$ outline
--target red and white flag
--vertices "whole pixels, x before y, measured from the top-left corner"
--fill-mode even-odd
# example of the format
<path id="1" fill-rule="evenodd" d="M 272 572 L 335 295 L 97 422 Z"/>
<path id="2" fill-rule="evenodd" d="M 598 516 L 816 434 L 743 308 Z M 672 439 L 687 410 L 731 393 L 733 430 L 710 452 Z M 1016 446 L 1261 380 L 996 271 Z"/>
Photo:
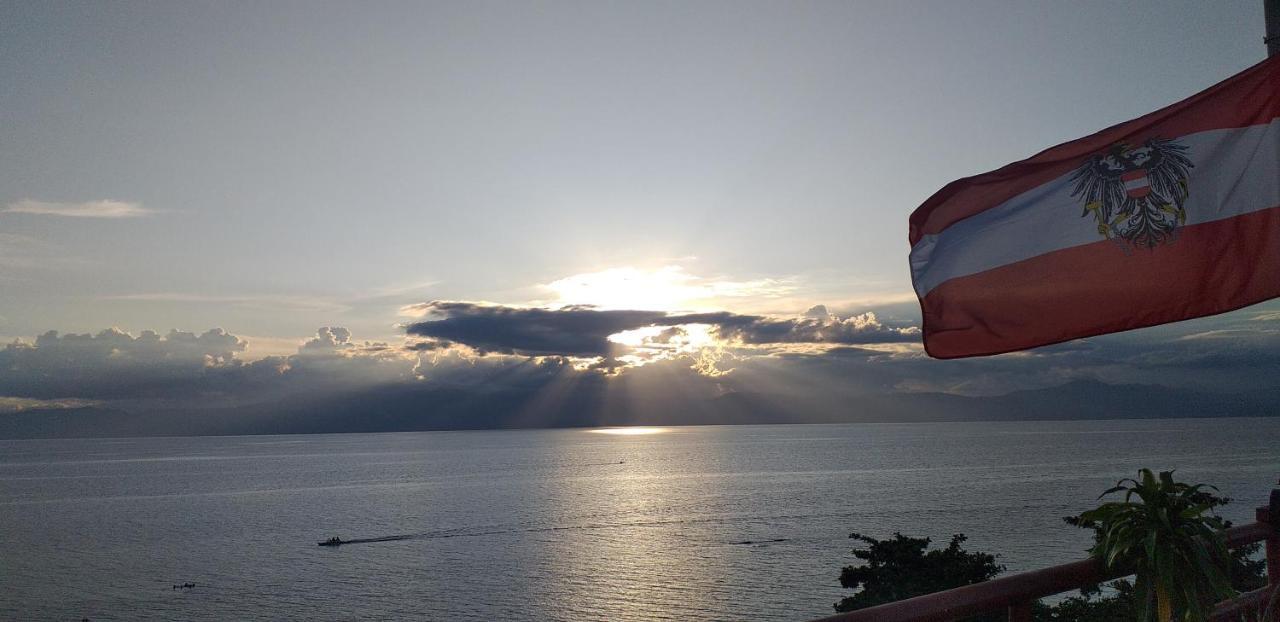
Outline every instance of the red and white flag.
<path id="1" fill-rule="evenodd" d="M 1181 102 L 990 172 L 949 183 L 910 215 L 911 268 L 914 287 L 921 301 L 925 350 L 933 357 L 952 358 L 995 354 L 1224 312 L 1280 296 L 1280 60 L 1277 56 Z"/>

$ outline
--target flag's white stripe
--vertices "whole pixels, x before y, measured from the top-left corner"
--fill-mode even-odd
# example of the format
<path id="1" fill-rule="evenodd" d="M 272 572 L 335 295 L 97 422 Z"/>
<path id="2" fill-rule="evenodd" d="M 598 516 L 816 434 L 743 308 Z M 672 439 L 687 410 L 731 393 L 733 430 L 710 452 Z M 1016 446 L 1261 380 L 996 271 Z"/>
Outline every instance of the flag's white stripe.
<path id="1" fill-rule="evenodd" d="M 945 281 L 978 273 L 1055 251 L 1103 240 L 1093 216 L 1083 216 L 1083 200 L 1071 196 L 1071 172 L 1011 199 L 998 206 L 952 224 L 942 232 L 923 236 L 911 251 L 910 261 L 915 289 L 920 298 Z M 1240 128 L 1207 131 L 1174 138 L 1189 148 L 1187 153 L 1194 165 L 1188 177 L 1187 226 L 1234 217 L 1280 205 L 1280 118 L 1269 123 Z"/>
<path id="2" fill-rule="evenodd" d="M 1123 182 L 1125 190 L 1132 190 L 1148 186 L 1148 181 L 1146 177 L 1136 179 Z"/>

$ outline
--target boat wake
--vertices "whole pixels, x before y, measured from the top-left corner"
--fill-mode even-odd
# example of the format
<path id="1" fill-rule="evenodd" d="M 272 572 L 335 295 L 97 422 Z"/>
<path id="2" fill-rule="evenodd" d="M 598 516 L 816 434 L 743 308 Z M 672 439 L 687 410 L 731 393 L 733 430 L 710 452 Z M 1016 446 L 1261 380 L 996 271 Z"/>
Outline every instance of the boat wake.
<path id="1" fill-rule="evenodd" d="M 493 525 L 486 529 L 482 526 L 347 540 L 333 539 L 318 544 L 322 546 L 336 546 L 350 544 L 410 540 L 421 540 L 504 535 L 524 533 L 539 533 L 588 530 L 606 530 L 651 527 L 667 525 L 681 525 L 713 523 L 760 524 L 771 525 L 781 520 L 828 518 L 836 517 L 845 518 L 859 516 L 859 512 L 820 513 L 782 514 L 762 516 L 727 516 L 662 520 L 592 523 L 559 526 L 525 527 Z M 787 542 L 787 537 L 761 540 L 721 541 L 718 545 L 749 546 L 766 546 L 771 543 Z"/>

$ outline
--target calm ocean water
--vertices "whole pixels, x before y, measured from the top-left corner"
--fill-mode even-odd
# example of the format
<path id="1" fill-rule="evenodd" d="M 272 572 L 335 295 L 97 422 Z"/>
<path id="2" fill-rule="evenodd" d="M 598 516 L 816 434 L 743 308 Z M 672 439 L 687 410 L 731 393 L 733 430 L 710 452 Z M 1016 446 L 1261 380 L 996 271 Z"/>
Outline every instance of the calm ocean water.
<path id="1" fill-rule="evenodd" d="M 1238 500 L 1225 516 L 1247 521 L 1280 475 L 1280 419 L 1181 420 L 1150 421 L 696 427 L 643 436 L 614 436 L 579 430 L 462 432 L 299 436 L 0 441 L 0 620 L 335 620 L 362 619 L 486 620 L 801 620 L 828 614 L 843 592 L 836 581 L 841 566 L 851 562 L 849 531 L 885 536 L 895 531 L 944 539 L 962 531 L 973 548 L 998 553 L 1011 572 L 1079 559 L 1088 543 L 1088 534 L 1064 525 L 1059 517 L 1088 508 L 1100 491 L 1142 466 L 1177 469 L 1184 478 L 1213 483 Z M 406 535 L 404 540 L 323 548 L 315 543 L 332 535 L 354 538 Z M 174 591 L 173 584 L 195 582 L 195 589 Z"/>

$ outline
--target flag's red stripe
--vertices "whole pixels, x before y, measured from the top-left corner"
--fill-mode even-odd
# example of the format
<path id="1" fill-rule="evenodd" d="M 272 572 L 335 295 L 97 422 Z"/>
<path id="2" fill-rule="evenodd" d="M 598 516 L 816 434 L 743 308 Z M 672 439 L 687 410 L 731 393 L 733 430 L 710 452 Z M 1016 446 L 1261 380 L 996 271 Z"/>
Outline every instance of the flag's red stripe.
<path id="1" fill-rule="evenodd" d="M 933 289 L 922 301 L 924 340 L 929 354 L 940 359 L 995 354 L 1230 311 L 1280 295 L 1280 206 L 1227 219 L 1183 227 L 1176 241 L 1149 251 L 1130 248 L 1106 240 L 1049 253 L 969 276 L 952 279 Z"/>
<path id="2" fill-rule="evenodd" d="M 1192 97 L 1136 119 L 1122 123 L 1089 136 L 1050 148 L 1028 159 L 1008 165 L 994 171 L 954 181 L 935 193 L 911 215 L 909 239 L 913 247 L 923 235 L 938 233 L 957 221 L 994 207 L 1014 197 L 1068 173 L 1083 163 L 1085 159 L 1121 141 L 1138 144 L 1151 137 L 1172 138 L 1207 130 L 1243 127 L 1270 122 L 1280 116 L 1280 99 L 1273 95 L 1280 80 L 1280 55 L 1261 63 Z"/>

